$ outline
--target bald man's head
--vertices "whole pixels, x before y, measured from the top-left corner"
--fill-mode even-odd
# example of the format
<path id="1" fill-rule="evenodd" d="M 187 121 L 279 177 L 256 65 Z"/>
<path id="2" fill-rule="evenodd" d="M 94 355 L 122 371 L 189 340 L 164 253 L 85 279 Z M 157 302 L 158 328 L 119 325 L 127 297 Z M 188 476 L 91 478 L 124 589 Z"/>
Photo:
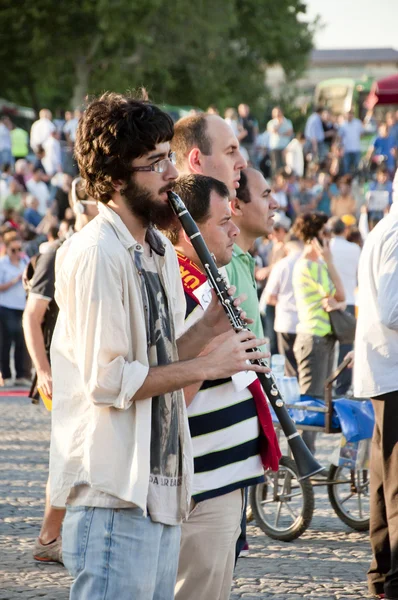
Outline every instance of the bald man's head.
<path id="1" fill-rule="evenodd" d="M 246 162 L 239 150 L 239 143 L 235 134 L 228 123 L 218 115 L 200 114 L 182 119 L 175 124 L 174 136 L 171 142 L 171 148 L 176 154 L 178 171 L 182 174 L 195 173 L 213 177 L 227 185 L 231 197 L 235 197 L 236 190 L 239 186 L 240 170 L 246 167 Z"/>
<path id="2" fill-rule="evenodd" d="M 175 152 L 177 161 L 176 165 L 178 170 L 184 172 L 190 151 L 194 148 L 198 148 L 202 154 L 207 156 L 211 154 L 211 140 L 208 133 L 208 120 L 210 115 L 201 112 L 200 114 L 188 116 L 179 120 L 175 125 L 174 130 L 174 135 L 171 142 L 171 149 Z"/>

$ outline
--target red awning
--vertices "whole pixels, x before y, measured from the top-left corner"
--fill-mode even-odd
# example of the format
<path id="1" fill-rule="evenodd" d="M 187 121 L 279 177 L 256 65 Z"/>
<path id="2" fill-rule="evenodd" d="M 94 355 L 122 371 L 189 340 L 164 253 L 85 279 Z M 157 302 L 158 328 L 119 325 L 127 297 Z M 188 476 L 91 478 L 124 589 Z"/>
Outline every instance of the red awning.
<path id="1" fill-rule="evenodd" d="M 368 109 L 373 109 L 378 104 L 398 104 L 398 74 L 396 74 L 382 79 L 373 83 L 372 89 L 363 105 Z"/>

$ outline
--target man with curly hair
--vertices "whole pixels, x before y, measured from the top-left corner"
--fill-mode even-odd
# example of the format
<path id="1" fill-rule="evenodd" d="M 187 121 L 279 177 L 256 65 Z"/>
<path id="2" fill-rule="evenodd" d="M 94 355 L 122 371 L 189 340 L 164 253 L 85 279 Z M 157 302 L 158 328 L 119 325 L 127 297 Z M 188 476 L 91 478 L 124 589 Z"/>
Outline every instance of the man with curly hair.
<path id="1" fill-rule="evenodd" d="M 175 220 L 166 196 L 177 176 L 170 144 L 174 129 L 171 118 L 150 102 L 107 92 L 88 106 L 78 125 L 75 149 L 78 165 L 89 195 L 98 201 L 99 216 L 73 237 L 57 273 L 55 298 L 59 307 L 59 316 L 54 333 L 51 353 L 53 382 L 53 421 L 50 460 L 51 505 L 67 508 L 63 531 L 63 561 L 75 580 L 71 588 L 70 600 L 130 600 L 167 600 L 173 598 L 180 542 L 180 524 L 189 507 L 192 473 L 192 452 L 182 388 L 195 383 L 227 377 L 244 369 L 265 371 L 259 366 L 246 364 L 248 350 L 263 343 L 252 334 L 233 332 L 215 297 L 203 318 L 182 336 L 186 307 L 176 255 L 170 242 L 155 227 L 167 229 Z M 220 340 L 208 347 L 209 342 L 219 334 Z M 251 355 L 254 359 L 265 355 L 260 352 Z"/>

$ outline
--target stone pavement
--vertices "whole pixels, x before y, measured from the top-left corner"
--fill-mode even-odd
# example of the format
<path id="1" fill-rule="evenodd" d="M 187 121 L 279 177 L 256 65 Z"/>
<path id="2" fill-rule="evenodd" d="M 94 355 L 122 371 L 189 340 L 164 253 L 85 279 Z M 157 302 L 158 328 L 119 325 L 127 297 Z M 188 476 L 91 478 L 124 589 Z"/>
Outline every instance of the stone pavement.
<path id="1" fill-rule="evenodd" d="M 35 406 L 25 397 L 0 397 L 0 600 L 34 599 L 67 600 L 71 580 L 63 566 L 35 563 L 31 557 L 32 544 L 40 528 L 44 504 L 45 485 L 47 477 L 50 417 L 43 405 Z M 316 509 L 311 526 L 301 538 L 291 543 L 283 543 L 269 539 L 254 524 L 248 527 L 250 550 L 249 557 L 238 560 L 231 600 L 254 600 L 260 598 L 278 600 L 296 600 L 300 598 L 315 600 L 355 600 L 366 597 L 365 576 L 370 557 L 367 534 L 352 531 L 335 516 L 327 500 L 325 488 L 316 488 Z M 325 464 L 331 437 L 322 436 L 319 442 L 319 457 Z"/>

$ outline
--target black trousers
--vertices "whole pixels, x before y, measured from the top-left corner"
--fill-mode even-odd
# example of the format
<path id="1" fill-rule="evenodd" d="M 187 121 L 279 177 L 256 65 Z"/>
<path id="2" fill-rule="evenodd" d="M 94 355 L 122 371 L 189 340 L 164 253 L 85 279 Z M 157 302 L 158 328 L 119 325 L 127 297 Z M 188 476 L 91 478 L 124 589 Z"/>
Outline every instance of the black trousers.
<path id="1" fill-rule="evenodd" d="M 350 388 L 352 380 L 352 369 L 346 368 L 339 376 L 336 381 L 336 396 L 344 396 Z M 338 365 L 342 362 L 349 351 L 350 352 L 353 348 L 353 344 L 339 344 Z M 346 310 L 349 313 L 354 316 L 355 314 L 355 305 L 347 305 Z"/>
<path id="2" fill-rule="evenodd" d="M 298 378 L 301 394 L 307 394 L 316 398 L 324 399 L 324 388 L 325 382 L 332 372 L 333 366 L 335 339 L 332 335 L 327 335 L 323 337 L 306 334 L 298 333 L 294 345 L 294 352 L 297 362 Z M 303 431 L 302 437 L 310 451 L 315 454 L 315 447 L 316 431 Z"/>
<path id="3" fill-rule="evenodd" d="M 372 402 L 375 413 L 375 426 L 372 441 L 372 447 L 370 465 L 370 540 L 373 556 L 368 573 L 368 584 L 371 594 L 378 594 L 385 593 L 387 599 L 398 599 L 398 390 L 375 398 Z"/>
<path id="4" fill-rule="evenodd" d="M 3 378 L 7 379 L 11 378 L 10 357 L 11 344 L 14 343 L 14 357 L 16 373 L 16 378 L 30 378 L 30 360 L 25 343 L 22 325 L 22 319 L 23 311 L 0 306 L 0 339 L 1 343 L 0 364 L 0 368 Z"/>
<path id="5" fill-rule="evenodd" d="M 285 356 L 285 375 L 289 377 L 297 377 L 297 364 L 293 348 L 296 338 L 296 334 L 286 333 L 277 332 L 277 341 L 278 351 L 281 355 Z"/>

